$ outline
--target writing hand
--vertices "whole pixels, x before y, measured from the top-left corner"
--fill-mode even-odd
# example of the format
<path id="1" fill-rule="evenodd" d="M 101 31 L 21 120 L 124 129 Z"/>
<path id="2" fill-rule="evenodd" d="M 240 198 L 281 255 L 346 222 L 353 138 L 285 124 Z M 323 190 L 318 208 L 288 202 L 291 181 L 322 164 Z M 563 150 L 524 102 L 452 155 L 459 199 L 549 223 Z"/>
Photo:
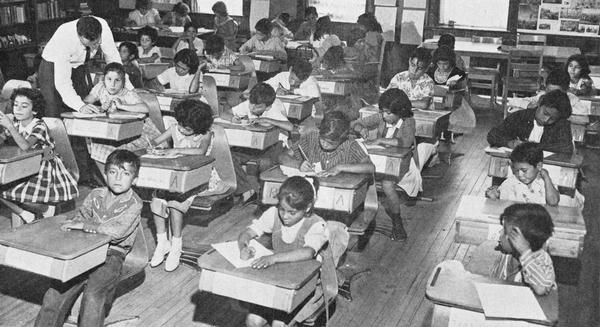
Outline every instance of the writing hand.
<path id="1" fill-rule="evenodd" d="M 499 199 L 500 195 L 500 192 L 497 186 L 492 186 L 487 189 L 485 194 L 487 198 L 494 199 Z"/>
<path id="2" fill-rule="evenodd" d="M 320 172 L 315 175 L 318 177 L 324 177 L 335 176 L 341 173 L 342 172 L 339 168 L 338 166 L 335 166 L 331 168 Z"/>
<path id="3" fill-rule="evenodd" d="M 13 126 L 12 121 L 12 119 L 10 115 L 0 112 L 0 125 L 8 129 L 9 128 L 12 126 Z"/>
<path id="4" fill-rule="evenodd" d="M 255 251 L 254 247 L 248 246 L 244 246 L 240 251 L 240 259 L 244 260 L 248 260 L 254 257 L 255 255 L 256 249 Z"/>
<path id="5" fill-rule="evenodd" d="M 307 161 L 303 161 L 300 166 L 299 169 L 300 171 L 305 172 L 313 172 L 314 170 L 314 165 L 311 163 Z"/>
<path id="6" fill-rule="evenodd" d="M 255 269 L 263 269 L 268 267 L 274 264 L 275 262 L 273 254 L 268 256 L 263 256 L 252 262 L 251 266 Z"/>

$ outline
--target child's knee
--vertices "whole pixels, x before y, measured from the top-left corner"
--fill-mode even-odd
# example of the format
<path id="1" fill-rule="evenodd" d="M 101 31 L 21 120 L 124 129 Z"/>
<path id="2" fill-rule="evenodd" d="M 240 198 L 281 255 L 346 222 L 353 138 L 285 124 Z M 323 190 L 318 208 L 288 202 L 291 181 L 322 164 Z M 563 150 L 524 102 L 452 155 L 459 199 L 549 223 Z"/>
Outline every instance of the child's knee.
<path id="1" fill-rule="evenodd" d="M 249 327 L 262 327 L 266 325 L 268 321 L 259 315 L 251 313 L 249 313 L 246 317 L 246 326 Z"/>

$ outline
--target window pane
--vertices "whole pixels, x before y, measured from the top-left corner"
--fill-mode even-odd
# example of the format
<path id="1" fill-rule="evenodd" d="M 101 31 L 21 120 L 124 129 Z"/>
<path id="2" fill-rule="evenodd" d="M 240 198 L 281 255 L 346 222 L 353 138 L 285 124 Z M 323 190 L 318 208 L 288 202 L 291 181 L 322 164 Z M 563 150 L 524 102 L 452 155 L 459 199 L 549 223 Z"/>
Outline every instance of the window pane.
<path id="1" fill-rule="evenodd" d="M 192 12 L 196 12 L 209 14 L 213 14 L 212 9 L 213 4 L 219 0 L 192 0 Z M 220 0 L 225 3 L 229 15 L 234 16 L 243 16 L 243 0 Z"/>
<path id="2" fill-rule="evenodd" d="M 456 26 L 479 27 L 507 29 L 509 5 L 509 0 L 440 0 L 440 15 L 439 24 L 447 24 L 450 20 L 454 21 Z"/>
<path id="3" fill-rule="evenodd" d="M 314 6 L 317 10 L 319 17 L 329 15 L 332 21 L 345 22 L 356 22 L 359 15 L 365 13 L 366 9 L 366 0 L 346 0 L 342 1 L 338 0 L 309 0 L 308 2 L 309 6 Z"/>

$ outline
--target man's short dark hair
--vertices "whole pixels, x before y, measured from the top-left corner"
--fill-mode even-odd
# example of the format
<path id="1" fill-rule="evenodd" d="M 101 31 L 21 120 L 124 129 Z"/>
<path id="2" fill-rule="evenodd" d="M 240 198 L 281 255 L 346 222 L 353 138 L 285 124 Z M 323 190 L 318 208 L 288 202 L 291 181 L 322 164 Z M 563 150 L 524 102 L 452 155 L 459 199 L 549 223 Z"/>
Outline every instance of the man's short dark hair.
<path id="1" fill-rule="evenodd" d="M 100 38 L 102 31 L 102 27 L 99 20 L 94 17 L 90 16 L 85 16 L 80 18 L 77 22 L 76 26 L 78 35 L 90 41 L 94 41 Z"/>

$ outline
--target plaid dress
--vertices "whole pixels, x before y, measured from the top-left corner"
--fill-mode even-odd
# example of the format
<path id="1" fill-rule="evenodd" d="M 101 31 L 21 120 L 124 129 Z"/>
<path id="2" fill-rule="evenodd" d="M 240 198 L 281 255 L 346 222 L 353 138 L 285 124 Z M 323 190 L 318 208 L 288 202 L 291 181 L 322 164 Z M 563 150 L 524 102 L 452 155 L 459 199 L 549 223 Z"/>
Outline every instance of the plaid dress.
<path id="1" fill-rule="evenodd" d="M 64 165 L 60 157 L 53 150 L 55 146 L 53 140 L 49 134 L 47 125 L 40 119 L 34 118 L 32 122 L 26 126 L 22 126 L 20 122 L 15 120 L 14 124 L 17 128 L 20 134 L 27 138 L 34 136 L 37 140 L 31 149 L 44 149 L 48 148 L 52 149 L 48 158 L 43 158 L 38 174 L 31 177 L 26 181 L 16 184 L 9 184 L 7 189 L 3 187 L 0 197 L 7 200 L 19 202 L 46 203 L 58 203 L 76 198 L 78 195 L 77 183 Z"/>

